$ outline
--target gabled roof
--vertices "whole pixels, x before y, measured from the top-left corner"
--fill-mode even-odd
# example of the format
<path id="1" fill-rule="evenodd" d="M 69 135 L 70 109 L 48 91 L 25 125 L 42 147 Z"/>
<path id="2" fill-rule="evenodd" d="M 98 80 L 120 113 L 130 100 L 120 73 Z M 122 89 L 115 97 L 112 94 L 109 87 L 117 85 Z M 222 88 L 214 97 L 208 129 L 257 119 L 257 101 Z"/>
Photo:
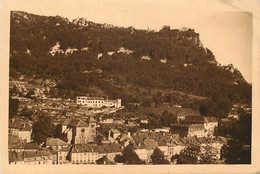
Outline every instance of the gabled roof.
<path id="1" fill-rule="evenodd" d="M 114 128 L 112 128 L 111 131 L 115 134 L 120 134 L 121 133 L 118 129 Z"/>
<path id="2" fill-rule="evenodd" d="M 97 152 L 97 148 L 96 144 L 75 144 L 74 146 L 73 144 L 72 151 L 70 152 L 74 153 L 78 153 L 89 152 Z"/>
<path id="3" fill-rule="evenodd" d="M 48 138 L 46 142 L 46 146 L 63 146 L 68 144 L 64 141 L 58 138 Z"/>
<path id="4" fill-rule="evenodd" d="M 34 150 L 39 148 L 38 147 L 35 143 L 27 143 L 25 144 L 20 143 L 16 144 L 9 144 L 8 147 L 10 149 L 31 149 L 29 150 L 34 149 Z"/>
<path id="5" fill-rule="evenodd" d="M 186 124 L 190 124 L 194 123 L 201 124 L 211 122 L 217 122 L 217 119 L 214 117 L 209 117 L 199 116 L 193 115 L 190 115 L 186 116 L 186 117 L 184 121 Z"/>
<path id="6" fill-rule="evenodd" d="M 69 124 L 70 123 L 72 119 L 65 119 L 63 123 L 61 124 L 64 125 L 65 125 L 65 126 Z"/>
<path id="7" fill-rule="evenodd" d="M 96 149 L 98 151 L 96 152 L 103 153 L 107 153 L 120 152 L 123 150 L 121 149 L 119 144 L 101 144 L 103 145 L 98 145 Z"/>
<path id="8" fill-rule="evenodd" d="M 89 123 L 96 123 L 96 120 L 91 116 L 89 120 Z"/>
<path id="9" fill-rule="evenodd" d="M 199 123 L 201 124 L 205 123 L 205 120 L 203 116 L 190 115 L 186 116 L 186 117 L 184 121 L 186 124 L 195 123 Z"/>
<path id="10" fill-rule="evenodd" d="M 86 127 L 89 125 L 87 123 L 79 119 L 73 119 L 66 125 L 74 127 Z"/>
<path id="11" fill-rule="evenodd" d="M 99 164 L 114 164 L 114 162 L 107 158 L 109 157 L 106 156 L 101 157 L 100 159 L 96 160 L 96 163 Z"/>
<path id="12" fill-rule="evenodd" d="M 206 117 L 204 118 L 208 121 L 206 122 L 218 122 L 216 118 L 214 117 Z"/>
<path id="13" fill-rule="evenodd" d="M 20 118 L 16 117 L 17 118 L 13 118 L 9 120 L 9 128 L 19 129 L 17 130 L 21 131 L 31 131 L 32 129 L 30 125 L 28 120 L 24 118 Z"/>
<path id="14" fill-rule="evenodd" d="M 22 152 L 9 151 L 9 162 L 23 161 L 23 159 Z"/>
<path id="15" fill-rule="evenodd" d="M 16 135 L 10 135 L 9 133 L 8 138 L 8 144 L 16 144 L 21 142 L 20 138 Z"/>
<path id="16" fill-rule="evenodd" d="M 158 147 L 158 143 L 154 140 L 156 139 L 145 139 L 144 142 L 144 144 L 147 150 L 150 150 L 155 148 Z"/>

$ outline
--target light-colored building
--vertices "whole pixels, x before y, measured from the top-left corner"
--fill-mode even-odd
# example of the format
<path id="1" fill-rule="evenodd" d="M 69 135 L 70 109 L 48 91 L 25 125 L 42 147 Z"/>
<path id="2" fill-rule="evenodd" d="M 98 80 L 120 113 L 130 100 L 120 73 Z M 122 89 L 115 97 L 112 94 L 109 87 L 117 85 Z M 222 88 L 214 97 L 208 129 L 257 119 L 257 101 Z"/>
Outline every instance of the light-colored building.
<path id="1" fill-rule="evenodd" d="M 27 143 L 31 142 L 32 141 L 31 138 L 32 129 L 30 125 L 28 120 L 24 118 L 20 117 L 22 118 L 15 117 L 15 118 L 10 119 L 9 124 L 9 134 L 18 136 L 21 140 Z"/>
<path id="2" fill-rule="evenodd" d="M 187 137 L 203 137 L 205 136 L 204 129 L 204 125 L 200 124 L 191 124 L 188 126 L 188 130 Z"/>
<path id="3" fill-rule="evenodd" d="M 10 151 L 9 154 L 9 164 L 44 164 L 52 164 L 52 156 L 50 152 L 46 151 L 28 151 L 20 152 Z"/>
<path id="4" fill-rule="evenodd" d="M 70 163 L 68 155 L 71 148 L 71 146 L 67 146 L 62 148 L 57 152 L 57 163 L 60 164 L 66 164 Z"/>
<path id="5" fill-rule="evenodd" d="M 212 136 L 210 137 L 214 136 L 214 132 L 215 128 L 219 127 L 218 126 L 218 122 L 216 118 L 212 117 L 205 117 L 204 127 L 205 129 L 205 136 Z"/>
<path id="6" fill-rule="evenodd" d="M 186 125 L 188 125 L 188 136 L 194 136 L 196 135 L 198 137 L 213 137 L 214 135 L 214 131 L 217 126 L 218 128 L 218 122 L 216 118 L 212 117 L 208 117 L 192 115 L 187 115 L 184 121 L 185 126 Z M 203 132 L 202 134 L 202 129 L 204 129 Z"/>
<path id="7" fill-rule="evenodd" d="M 99 155 L 97 149 L 96 144 L 76 144 L 74 145 L 73 145 L 72 149 L 69 155 L 69 158 L 73 164 L 96 164 L 96 160 L 98 160 L 99 159 Z"/>
<path id="8" fill-rule="evenodd" d="M 104 98 L 100 97 L 91 97 L 83 96 L 80 96 L 76 97 L 76 103 L 79 105 L 83 105 L 87 107 L 94 108 L 100 108 L 104 106 L 107 107 L 111 107 L 120 108 L 121 106 L 121 99 L 113 100 L 105 100 Z"/>

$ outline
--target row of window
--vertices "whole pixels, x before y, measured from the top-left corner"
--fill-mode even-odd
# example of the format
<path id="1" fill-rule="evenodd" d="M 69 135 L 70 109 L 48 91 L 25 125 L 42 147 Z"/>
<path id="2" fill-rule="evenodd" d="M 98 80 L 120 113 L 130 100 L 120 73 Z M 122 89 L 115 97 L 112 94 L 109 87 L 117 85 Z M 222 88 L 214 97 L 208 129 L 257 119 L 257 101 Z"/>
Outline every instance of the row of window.
<path id="1" fill-rule="evenodd" d="M 77 102 L 82 103 L 100 103 L 104 104 L 105 102 L 103 101 L 99 101 L 85 100 L 77 100 Z M 116 101 L 112 101 L 114 102 L 106 102 L 106 103 L 107 105 L 111 105 L 116 103 Z"/>
<path id="2" fill-rule="evenodd" d="M 84 100 L 78 100 L 79 104 L 80 102 L 85 103 L 105 103 L 102 101 L 96 101 L 86 100 L 88 101 Z"/>

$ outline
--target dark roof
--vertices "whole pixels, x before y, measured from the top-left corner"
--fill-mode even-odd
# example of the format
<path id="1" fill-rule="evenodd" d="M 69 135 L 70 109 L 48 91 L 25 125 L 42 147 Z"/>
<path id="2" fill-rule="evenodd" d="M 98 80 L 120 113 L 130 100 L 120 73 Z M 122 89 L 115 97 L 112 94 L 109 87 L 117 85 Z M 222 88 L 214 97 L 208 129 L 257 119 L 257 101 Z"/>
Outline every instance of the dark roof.
<path id="1" fill-rule="evenodd" d="M 9 162 L 24 161 L 25 158 L 40 157 L 46 156 L 50 156 L 52 154 L 48 151 L 27 151 L 21 152 L 9 151 Z"/>
<path id="2" fill-rule="evenodd" d="M 96 149 L 98 151 L 96 152 L 103 153 L 107 153 L 120 152 L 123 150 L 121 149 L 119 144 L 101 144 L 103 145 L 98 145 Z"/>
<path id="3" fill-rule="evenodd" d="M 22 152 L 9 151 L 9 162 L 22 161 L 23 161 L 23 159 Z"/>
<path id="4" fill-rule="evenodd" d="M 206 122 L 218 122 L 216 118 L 214 117 L 206 117 L 204 118 L 208 121 Z"/>
<path id="5" fill-rule="evenodd" d="M 200 116 L 192 115 L 188 115 L 187 117 L 186 115 L 185 122 L 186 124 L 190 124 L 195 123 L 201 124 L 211 122 L 217 122 L 217 119 L 214 117 L 208 117 Z"/>
<path id="6" fill-rule="evenodd" d="M 16 135 L 10 135 L 9 133 L 8 138 L 8 144 L 16 144 L 21 142 L 20 138 Z"/>
<path id="7" fill-rule="evenodd" d="M 71 121 L 73 119 L 65 119 L 63 123 L 61 124 L 64 125 L 68 125 Z"/>
<path id="8" fill-rule="evenodd" d="M 72 151 L 70 152 L 75 153 L 90 152 L 97 152 L 97 149 L 96 144 L 75 144 L 74 146 L 73 144 Z"/>
<path id="9" fill-rule="evenodd" d="M 35 149 L 33 150 L 38 149 L 38 146 L 34 143 L 27 143 L 25 144 L 21 143 L 17 143 L 19 144 L 9 144 L 8 148 L 11 149 Z"/>
<path id="10" fill-rule="evenodd" d="M 52 154 L 48 151 L 25 151 L 23 152 L 24 154 L 24 158 L 36 157 L 43 156 L 48 156 Z"/>
<path id="11" fill-rule="evenodd" d="M 184 121 L 186 121 L 184 122 L 188 124 L 193 123 L 199 123 L 203 124 L 205 121 L 204 117 L 203 116 L 190 115 L 186 116 L 186 117 Z"/>
<path id="12" fill-rule="evenodd" d="M 89 125 L 87 123 L 79 119 L 65 119 L 63 123 L 62 124 L 62 125 L 76 127 L 86 127 Z"/>
<path id="13" fill-rule="evenodd" d="M 17 130 L 21 131 L 31 131 L 32 129 L 30 125 L 28 120 L 24 118 L 20 118 L 16 117 L 17 118 L 13 118 L 9 120 L 9 128 L 19 129 Z"/>
<path id="14" fill-rule="evenodd" d="M 104 156 L 99 159 L 95 161 L 97 162 L 95 163 L 100 164 L 113 164 L 115 163 L 106 157 L 108 156 Z"/>

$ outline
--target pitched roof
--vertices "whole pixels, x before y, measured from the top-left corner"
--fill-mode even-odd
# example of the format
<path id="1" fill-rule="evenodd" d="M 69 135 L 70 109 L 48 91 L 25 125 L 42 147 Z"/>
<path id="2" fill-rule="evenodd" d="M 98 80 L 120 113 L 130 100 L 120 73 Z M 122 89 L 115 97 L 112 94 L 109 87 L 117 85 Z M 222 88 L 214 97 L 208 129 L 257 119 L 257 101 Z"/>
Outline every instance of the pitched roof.
<path id="1" fill-rule="evenodd" d="M 58 138 L 48 138 L 46 142 L 46 146 L 61 146 L 66 145 L 68 144 L 64 141 Z"/>
<path id="2" fill-rule="evenodd" d="M 8 138 L 8 144 L 16 144 L 21 142 L 20 138 L 16 135 L 10 135 L 9 133 Z"/>
<path id="3" fill-rule="evenodd" d="M 188 124 L 191 123 L 203 123 L 201 124 L 205 123 L 205 120 L 203 116 L 189 115 L 187 116 L 186 117 L 184 121 L 184 122 Z"/>
<path id="4" fill-rule="evenodd" d="M 103 145 L 98 145 L 96 148 L 97 152 L 102 153 L 107 153 L 120 152 L 123 150 L 121 149 L 119 144 L 101 144 Z"/>
<path id="5" fill-rule="evenodd" d="M 144 142 L 144 144 L 147 150 L 150 150 L 155 148 L 158 147 L 158 143 L 154 140 L 156 139 L 145 139 Z"/>
<path id="6" fill-rule="evenodd" d="M 24 118 L 20 118 L 16 117 L 17 118 L 13 118 L 9 120 L 9 128 L 19 129 L 17 130 L 21 131 L 31 131 L 32 129 L 30 125 L 28 120 Z"/>
<path id="7" fill-rule="evenodd" d="M 63 147 L 58 151 L 61 152 L 69 152 L 69 151 L 71 147 L 72 146 L 65 146 L 67 147 Z"/>
<path id="8" fill-rule="evenodd" d="M 89 120 L 89 123 L 95 123 L 97 121 L 91 116 Z"/>
<path id="9" fill-rule="evenodd" d="M 38 146 L 34 143 L 27 143 L 25 144 L 19 143 L 17 144 L 9 144 L 8 147 L 10 149 L 35 149 L 33 150 L 38 149 Z"/>
<path id="10" fill-rule="evenodd" d="M 206 122 L 218 122 L 216 118 L 214 117 L 206 117 L 204 118 L 208 121 Z"/>
<path id="11" fill-rule="evenodd" d="M 9 151 L 9 162 L 23 161 L 22 152 Z"/>
<path id="12" fill-rule="evenodd" d="M 96 160 L 96 163 L 99 164 L 114 164 L 114 162 L 107 158 L 109 157 L 106 156 L 101 157 L 100 159 Z"/>
<path id="13" fill-rule="evenodd" d="M 27 158 L 38 157 L 43 157 L 43 156 L 47 157 L 51 155 L 52 154 L 48 151 L 27 151 L 21 152 L 9 151 L 9 162 L 11 162 L 24 161 L 26 157 Z"/>
<path id="14" fill-rule="evenodd" d="M 76 144 L 72 147 L 72 151 L 70 152 L 75 153 L 90 152 L 97 152 L 97 149 L 96 144 Z"/>
<path id="15" fill-rule="evenodd" d="M 61 124 L 64 125 L 68 125 L 71 121 L 73 119 L 65 119 L 63 123 Z"/>
<path id="16" fill-rule="evenodd" d="M 86 127 L 89 125 L 87 123 L 79 119 L 73 119 L 66 125 L 74 127 Z"/>
<path id="17" fill-rule="evenodd" d="M 121 133 L 118 129 L 114 128 L 112 128 L 111 131 L 116 134 L 120 133 L 119 134 Z"/>

